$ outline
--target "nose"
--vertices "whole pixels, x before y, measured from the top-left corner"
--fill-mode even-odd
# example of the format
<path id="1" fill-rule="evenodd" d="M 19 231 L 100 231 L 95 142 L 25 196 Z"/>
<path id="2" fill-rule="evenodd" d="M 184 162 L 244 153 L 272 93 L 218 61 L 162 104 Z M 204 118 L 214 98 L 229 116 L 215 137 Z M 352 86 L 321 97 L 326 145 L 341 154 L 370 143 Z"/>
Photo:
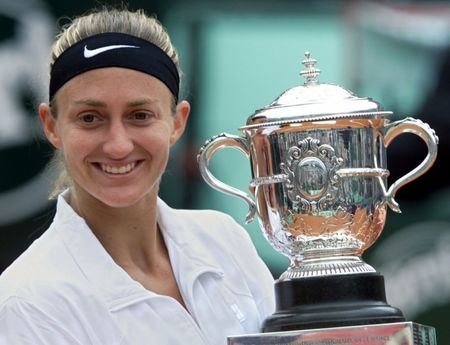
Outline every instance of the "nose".
<path id="1" fill-rule="evenodd" d="M 109 128 L 105 138 L 103 146 L 103 150 L 110 158 L 115 159 L 120 159 L 124 158 L 133 151 L 134 143 L 127 129 L 122 122 L 112 122 Z"/>

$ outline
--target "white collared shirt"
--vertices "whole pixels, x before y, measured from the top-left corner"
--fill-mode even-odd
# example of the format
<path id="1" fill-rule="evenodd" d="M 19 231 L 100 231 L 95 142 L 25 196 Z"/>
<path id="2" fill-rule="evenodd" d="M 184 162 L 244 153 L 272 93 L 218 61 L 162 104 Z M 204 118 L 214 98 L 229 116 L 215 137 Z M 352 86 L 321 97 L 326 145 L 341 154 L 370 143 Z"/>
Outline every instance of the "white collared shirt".
<path id="1" fill-rule="evenodd" d="M 247 233 L 228 216 L 215 211 L 174 210 L 158 199 L 159 222 L 168 250 L 175 277 L 184 300 L 187 310 L 173 298 L 153 293 L 134 280 L 119 266 L 115 263 L 86 224 L 60 196 L 58 200 L 55 218 L 50 228 L 21 255 L 0 277 L 0 345 L 30 344 L 60 345 L 64 344 L 89 345 L 138 345 L 142 344 L 171 345 L 191 344 L 200 345 L 226 345 L 226 336 L 258 332 L 262 321 L 274 311 L 273 280 L 267 268 L 257 255 Z"/>

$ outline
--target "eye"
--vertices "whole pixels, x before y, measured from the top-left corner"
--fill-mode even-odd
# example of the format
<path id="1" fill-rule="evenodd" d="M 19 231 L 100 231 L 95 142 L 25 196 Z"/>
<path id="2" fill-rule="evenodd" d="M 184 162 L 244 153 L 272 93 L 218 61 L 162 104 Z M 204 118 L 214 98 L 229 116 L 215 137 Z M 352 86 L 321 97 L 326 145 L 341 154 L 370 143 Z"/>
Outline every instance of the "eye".
<path id="1" fill-rule="evenodd" d="M 130 120 L 134 120 L 140 122 L 147 121 L 155 117 L 155 115 L 153 112 L 145 111 L 138 111 L 133 113 L 129 116 Z"/>
<path id="2" fill-rule="evenodd" d="M 96 114 L 88 113 L 84 113 L 86 114 L 81 114 L 78 118 L 81 123 L 88 124 L 92 124 L 99 121 L 100 120 L 98 116 Z"/>

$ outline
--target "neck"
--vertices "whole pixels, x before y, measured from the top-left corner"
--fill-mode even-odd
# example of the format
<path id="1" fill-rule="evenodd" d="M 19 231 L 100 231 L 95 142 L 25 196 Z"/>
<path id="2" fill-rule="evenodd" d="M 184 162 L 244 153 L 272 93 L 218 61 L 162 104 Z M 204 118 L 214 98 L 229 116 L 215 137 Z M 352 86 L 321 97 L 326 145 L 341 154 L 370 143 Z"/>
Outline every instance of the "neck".
<path id="1" fill-rule="evenodd" d="M 136 268 L 144 272 L 151 272 L 160 266 L 160 261 L 168 258 L 167 251 L 160 231 L 157 224 L 157 190 L 130 207 L 119 208 L 106 205 L 85 192 L 74 189 L 71 193 L 69 202 L 76 212 L 82 217 L 103 246 L 117 264 L 126 270 Z"/>
<path id="2" fill-rule="evenodd" d="M 73 188 L 69 202 L 78 214 L 83 217 L 88 225 L 115 262 L 125 270 L 131 278 L 141 283 L 145 288 L 158 294 L 170 296 L 184 306 L 184 302 L 176 281 L 172 268 L 168 252 L 160 230 L 157 223 L 157 188 L 143 199 L 130 207 L 122 208 L 116 208 L 106 205 L 85 192 Z"/>

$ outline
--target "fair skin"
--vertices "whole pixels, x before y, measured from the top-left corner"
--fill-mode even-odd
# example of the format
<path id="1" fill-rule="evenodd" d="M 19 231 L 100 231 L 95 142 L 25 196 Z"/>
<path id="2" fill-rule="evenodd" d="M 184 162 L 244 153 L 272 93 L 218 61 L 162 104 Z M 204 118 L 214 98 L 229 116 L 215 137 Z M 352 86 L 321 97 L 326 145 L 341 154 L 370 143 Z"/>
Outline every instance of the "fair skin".
<path id="1" fill-rule="evenodd" d="M 56 149 L 61 150 L 64 156 L 67 168 L 74 182 L 68 201 L 75 211 L 82 217 L 110 255 L 129 275 L 149 290 L 172 297 L 184 304 L 174 276 L 165 244 L 157 225 L 157 198 L 159 182 L 167 163 L 170 149 L 183 134 L 190 111 L 190 105 L 185 101 L 179 102 L 173 115 L 171 108 L 171 92 L 161 81 L 145 73 L 125 68 L 112 67 L 88 71 L 68 81 L 55 96 L 58 112 L 54 117 L 48 105 L 44 103 L 39 106 L 39 116 L 46 136 Z"/>

